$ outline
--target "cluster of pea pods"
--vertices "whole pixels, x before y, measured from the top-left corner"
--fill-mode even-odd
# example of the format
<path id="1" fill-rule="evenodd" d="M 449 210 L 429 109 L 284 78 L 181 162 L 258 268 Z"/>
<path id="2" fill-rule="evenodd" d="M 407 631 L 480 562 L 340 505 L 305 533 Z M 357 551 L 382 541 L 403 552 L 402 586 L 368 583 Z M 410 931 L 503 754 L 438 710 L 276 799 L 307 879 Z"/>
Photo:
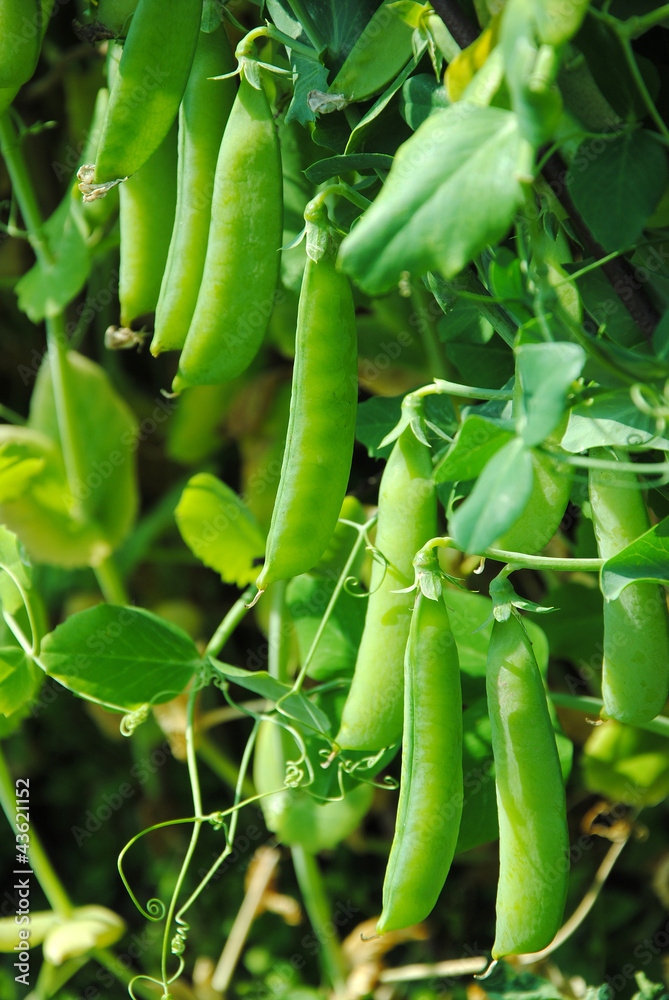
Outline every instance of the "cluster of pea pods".
<path id="1" fill-rule="evenodd" d="M 181 0 L 166 17 L 163 0 L 139 0 L 119 60 L 111 59 L 110 89 L 95 161 L 80 172 L 85 198 L 95 199 L 120 182 L 121 265 L 119 294 L 123 327 L 155 311 L 152 352 L 181 351 L 174 389 L 227 382 L 248 368 L 265 334 L 278 279 L 282 228 L 281 155 L 270 106 L 257 76 L 242 58 L 239 87 L 225 30 L 201 31 L 202 0 Z M 437 504 L 430 450 L 409 425 L 397 439 L 381 480 L 376 545 L 384 560 L 374 564 L 364 630 L 353 679 L 335 742 L 339 749 L 375 752 L 403 740 L 401 784 L 395 835 L 385 877 L 379 934 L 423 920 L 434 907 L 453 860 L 464 798 L 462 767 L 462 708 L 458 656 L 444 596 L 412 591 L 414 555 L 437 533 Z M 337 238 L 329 226 L 322 199 L 316 198 L 306 209 L 307 261 L 300 294 L 289 428 L 278 491 L 258 590 L 310 570 L 324 553 L 339 516 L 352 461 L 357 397 L 356 316 L 349 279 L 336 267 Z M 500 865 L 494 957 L 540 950 L 554 938 L 562 919 L 567 892 L 569 844 L 564 786 L 543 683 L 522 620 L 513 612 L 493 624 L 487 675 L 500 831 Z M 654 717 L 664 706 L 667 690 L 665 665 L 644 673 L 657 681 L 640 686 L 632 642 L 664 664 L 669 663 L 668 623 L 654 584 L 637 584 L 605 609 L 604 700 L 607 715 L 633 724 Z M 625 505 L 595 470 L 591 476 L 591 502 L 601 555 L 605 557 L 647 529 L 647 513 L 639 492 L 631 489 Z M 621 629 L 627 632 L 624 653 L 614 639 Z"/>

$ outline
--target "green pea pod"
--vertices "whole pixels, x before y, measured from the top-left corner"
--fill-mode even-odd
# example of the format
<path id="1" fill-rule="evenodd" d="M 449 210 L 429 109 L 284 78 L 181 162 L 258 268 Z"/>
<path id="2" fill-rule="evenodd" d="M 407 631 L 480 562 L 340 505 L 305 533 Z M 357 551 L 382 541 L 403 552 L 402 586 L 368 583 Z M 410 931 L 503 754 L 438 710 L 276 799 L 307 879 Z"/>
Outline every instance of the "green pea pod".
<path id="1" fill-rule="evenodd" d="M 349 279 L 335 268 L 336 247 L 330 241 L 318 260 L 307 259 L 300 295 L 289 424 L 280 480 L 267 542 L 266 559 L 256 583 L 260 591 L 278 580 L 296 576 L 311 569 L 324 554 L 336 526 L 349 478 L 354 444 L 357 401 L 357 346 L 354 304 Z"/>
<path id="2" fill-rule="evenodd" d="M 146 163 L 121 186 L 119 192 L 120 254 L 119 281 L 119 293 L 121 326 L 128 327 L 137 319 L 153 312 L 157 304 L 171 237 L 176 202 L 177 130 L 175 122 L 166 138 Z"/>
<path id="3" fill-rule="evenodd" d="M 358 784 L 347 790 L 343 798 L 321 803 L 303 788 L 283 788 L 286 762 L 298 755 L 295 741 L 279 724 L 264 720 L 260 725 L 254 755 L 254 782 L 257 791 L 262 797 L 260 803 L 268 829 L 275 833 L 281 842 L 290 846 L 300 846 L 311 853 L 333 848 L 356 829 L 370 806 L 373 796 L 373 787 L 368 784 Z"/>
<path id="4" fill-rule="evenodd" d="M 95 9 L 95 22 L 105 31 L 110 33 L 116 38 L 125 38 L 133 15 L 138 6 L 138 0 L 98 0 Z"/>
<path id="5" fill-rule="evenodd" d="M 455 852 L 464 800 L 462 760 L 462 698 L 457 648 L 443 597 L 431 601 L 419 592 L 416 599 L 405 656 L 404 723 L 401 781 L 395 833 L 383 886 L 383 909 L 377 928 L 377 934 L 408 927 L 425 919 L 433 908 L 444 884 Z"/>
<path id="6" fill-rule="evenodd" d="M 530 554 L 538 553 L 550 540 L 558 529 L 570 498 L 573 479 L 573 473 L 570 468 L 561 467 L 549 456 L 533 449 L 532 460 L 534 480 L 531 494 L 527 504 L 519 520 L 495 541 L 495 547 L 509 551 L 518 551 Z"/>
<path id="7" fill-rule="evenodd" d="M 488 655 L 486 685 L 492 736 L 500 835 L 500 868 L 496 906 L 496 934 L 492 952 L 493 958 L 540 950 L 552 941 L 561 924 L 567 892 L 569 846 L 564 785 L 544 688 L 531 644 L 519 617 L 514 612 L 507 621 L 494 621 Z"/>
<path id="8" fill-rule="evenodd" d="M 255 89 L 242 73 L 241 83 L 226 126 L 217 162 L 212 203 L 212 213 L 203 276 L 194 313 L 173 384 L 174 392 L 195 384 L 217 384 L 229 381 L 246 370 L 259 349 L 271 316 L 278 280 L 282 234 L 282 178 L 278 136 L 264 90 Z"/>
<path id="9" fill-rule="evenodd" d="M 336 741 L 339 747 L 374 751 L 397 742 L 402 736 L 404 656 L 410 625 L 414 593 L 396 593 L 414 582 L 412 561 L 416 553 L 436 532 L 436 499 L 429 448 L 418 440 L 409 426 L 396 442 L 382 477 L 379 496 L 376 547 L 387 560 L 387 565 L 374 563 L 364 629 L 351 687 L 342 715 L 342 722 Z"/>
<path id="10" fill-rule="evenodd" d="M 5 23 L 0 12 L 0 76 L 4 73 L 5 59 L 9 59 L 7 65 L 11 65 L 15 58 L 20 57 L 26 60 L 20 72 L 8 83 L 0 83 L 0 114 L 4 113 L 12 103 L 21 87 L 33 74 L 38 60 L 43 38 L 49 23 L 55 0 L 41 0 L 37 6 L 38 12 L 37 17 L 33 11 L 34 5 L 32 0 L 25 6 L 21 0 L 4 3 L 10 16 L 10 20 L 14 20 L 20 10 L 20 36 L 25 42 L 25 53 L 20 52 L 24 49 L 23 42 L 18 46 L 16 52 L 3 53 L 3 48 L 10 40 L 5 34 Z M 35 37 L 37 41 L 37 49 L 29 59 L 26 54 L 28 48 L 33 45 Z M 18 79 L 25 74 L 34 54 L 34 63 L 30 72 L 23 80 Z M 26 9 L 31 13 L 26 15 Z M 0 11 L 4 9 L 0 4 Z"/>
<path id="11" fill-rule="evenodd" d="M 165 4 L 163 0 L 139 0 L 129 28 L 118 73 L 113 85 L 97 154 L 93 179 L 96 184 L 102 184 L 132 175 L 146 163 L 165 139 L 177 115 L 187 82 L 197 42 L 202 11 L 202 0 L 181 0 L 177 3 Z"/>
<path id="12" fill-rule="evenodd" d="M 662 587 L 651 582 L 630 583 L 618 598 L 604 602 L 604 641 L 602 676 L 603 714 L 621 722 L 640 724 L 651 720 L 661 712 L 669 694 L 669 633 L 666 604 Z M 607 560 L 650 528 L 649 517 L 637 479 L 632 473 L 620 473 L 594 468 L 589 473 L 589 493 L 594 526 L 600 556 Z M 604 448 L 591 450 L 591 458 L 610 458 L 610 453 Z"/>
<path id="13" fill-rule="evenodd" d="M 36 67 L 41 45 L 41 34 L 42 12 L 40 0 L 0 0 L 0 87 L 5 88 L 19 87 L 32 77 Z"/>
<path id="14" fill-rule="evenodd" d="M 204 266 L 210 222 L 213 181 L 220 144 L 236 91 L 234 79 L 211 80 L 234 69 L 234 59 L 223 24 L 211 33 L 201 32 L 179 115 L 178 185 L 176 215 L 167 264 L 163 278 L 156 314 L 155 331 L 150 352 L 156 356 L 160 351 L 182 349 L 195 308 Z"/>

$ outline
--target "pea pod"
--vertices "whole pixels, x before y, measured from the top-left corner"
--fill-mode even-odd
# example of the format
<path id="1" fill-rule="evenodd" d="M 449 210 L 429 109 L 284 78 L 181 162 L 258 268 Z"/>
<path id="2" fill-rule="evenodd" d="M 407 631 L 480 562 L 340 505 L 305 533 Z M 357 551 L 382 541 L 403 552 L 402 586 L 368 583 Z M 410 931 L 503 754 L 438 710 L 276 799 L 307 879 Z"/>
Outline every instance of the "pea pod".
<path id="1" fill-rule="evenodd" d="M 550 540 L 558 529 L 568 504 L 574 475 L 569 469 L 561 468 L 550 456 L 542 454 L 537 450 L 532 450 L 532 458 L 534 481 L 531 495 L 520 519 L 495 541 L 495 547 L 510 551 L 517 551 L 533 554 L 539 552 Z"/>
<path id="2" fill-rule="evenodd" d="M 119 187 L 120 250 L 119 291 L 121 326 L 128 327 L 137 319 L 153 312 L 156 308 L 171 237 L 176 200 L 177 144 L 176 122 L 162 143 L 143 167 Z"/>
<path id="3" fill-rule="evenodd" d="M 283 788 L 286 762 L 298 755 L 295 742 L 282 726 L 270 721 L 263 721 L 260 725 L 254 754 L 254 782 L 257 791 L 262 797 L 260 803 L 268 829 L 275 833 L 281 842 L 290 846 L 300 846 L 311 853 L 336 847 L 338 843 L 354 831 L 369 808 L 373 797 L 373 787 L 369 784 L 357 784 L 347 790 L 343 798 L 320 803 L 304 788 Z"/>
<path id="4" fill-rule="evenodd" d="M 142 167 L 163 142 L 177 115 L 187 82 L 196 46 L 202 12 L 202 0 L 182 0 L 178 3 L 166 4 L 161 0 L 139 0 L 129 28 L 118 73 L 113 86 L 98 148 L 93 179 L 96 184 L 102 184 L 132 175 Z"/>
<path id="5" fill-rule="evenodd" d="M 357 403 L 357 348 L 354 304 L 349 279 L 335 268 L 336 247 L 326 235 L 327 244 L 317 260 L 307 259 L 299 300 L 296 345 L 289 424 L 280 480 L 267 542 L 266 560 L 256 584 L 261 591 L 277 580 L 293 577 L 310 570 L 324 554 L 336 526 L 349 478 L 353 451 Z"/>
<path id="6" fill-rule="evenodd" d="M 408 426 L 395 443 L 382 477 L 379 496 L 376 545 L 387 561 L 387 565 L 374 564 L 364 630 L 357 658 L 353 680 L 343 712 L 341 726 L 335 742 L 341 747 L 363 750 L 377 750 L 397 742 L 402 735 L 404 656 L 409 632 L 414 594 L 396 592 L 410 586 L 414 579 L 412 562 L 416 553 L 436 532 L 436 497 L 429 448 L 417 439 L 412 429 Z"/>
<path id="7" fill-rule="evenodd" d="M 41 48 L 42 41 L 50 20 L 55 0 L 41 0 L 37 6 L 37 15 L 32 11 L 35 6 L 31 0 L 26 6 L 21 0 L 6 0 L 5 4 L 10 20 L 15 21 L 20 11 L 21 25 L 25 39 L 26 53 L 20 53 L 23 45 L 18 46 L 17 51 L 3 52 L 9 42 L 9 37 L 5 33 L 7 29 L 0 13 L 0 75 L 4 72 L 2 67 L 13 64 L 16 57 L 20 56 L 23 60 L 19 72 L 7 83 L 0 83 L 0 114 L 4 113 L 14 100 L 21 87 L 34 73 Z M 31 72 L 25 75 L 34 56 Z M 32 13 L 30 18 L 26 13 L 26 8 Z M 36 52 L 32 47 L 36 38 Z M 26 52 L 30 48 L 30 57 Z"/>
<path id="8" fill-rule="evenodd" d="M 194 311 L 204 267 L 210 221 L 213 181 L 220 144 L 236 91 L 234 79 L 220 81 L 211 79 L 233 70 L 234 58 L 222 23 L 215 31 L 200 33 L 191 71 L 179 112 L 178 181 L 176 214 L 168 258 L 156 311 L 155 331 L 150 352 L 156 356 L 160 351 L 182 349 Z"/>
<path id="9" fill-rule="evenodd" d="M 278 277 L 282 234 L 282 177 L 278 139 L 269 104 L 263 90 L 256 90 L 242 72 L 241 83 L 226 126 L 217 162 L 206 256 L 199 294 L 172 388 L 176 392 L 189 385 L 225 383 L 246 370 L 258 351 L 271 316 Z"/>
<path id="10" fill-rule="evenodd" d="M 419 592 L 414 608 L 405 658 L 404 723 L 401 781 L 395 833 L 383 886 L 383 909 L 377 928 L 378 933 L 408 927 L 425 919 L 434 907 L 446 879 L 455 852 L 464 800 L 462 760 L 462 699 L 457 648 L 443 597 L 431 601 Z"/>
<path id="11" fill-rule="evenodd" d="M 496 788 L 500 836 L 500 867 L 496 906 L 496 934 L 492 952 L 493 958 L 540 950 L 552 941 L 560 926 L 566 901 L 569 843 L 566 816 L 565 792 L 555 738 L 548 711 L 545 691 L 530 641 L 519 618 L 513 612 L 507 621 L 494 621 L 488 654 L 486 682 L 496 776 Z"/>
<path id="12" fill-rule="evenodd" d="M 42 13 L 40 0 L 0 0 L 0 87 L 4 88 L 19 87 L 33 75 L 40 52 Z"/>
<path id="13" fill-rule="evenodd" d="M 605 715 L 621 722 L 639 724 L 651 720 L 661 712 L 669 694 L 669 632 L 666 603 L 661 586 L 650 582 L 637 582 L 627 586 L 616 600 L 605 600 L 602 687 Z M 593 467 L 589 475 L 589 493 L 594 526 L 600 556 L 607 560 L 650 528 L 649 517 L 637 479 L 631 472 L 623 474 Z M 610 458 L 610 453 L 602 448 L 591 450 L 593 458 Z"/>

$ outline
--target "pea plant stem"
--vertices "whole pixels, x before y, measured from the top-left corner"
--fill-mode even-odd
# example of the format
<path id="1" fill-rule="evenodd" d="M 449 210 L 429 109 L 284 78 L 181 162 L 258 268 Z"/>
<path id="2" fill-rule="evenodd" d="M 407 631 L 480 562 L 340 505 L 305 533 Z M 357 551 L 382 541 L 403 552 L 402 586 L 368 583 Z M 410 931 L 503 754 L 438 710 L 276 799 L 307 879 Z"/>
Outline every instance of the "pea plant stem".
<path id="1" fill-rule="evenodd" d="M 204 656 L 217 656 L 223 648 L 234 631 L 248 612 L 248 606 L 254 597 L 256 592 L 255 586 L 250 586 L 235 603 L 223 619 L 206 647 Z"/>
<path id="2" fill-rule="evenodd" d="M 287 682 L 287 659 L 290 630 L 286 627 L 285 606 L 286 581 L 282 580 L 274 583 L 271 588 L 271 598 L 269 618 L 268 643 L 268 671 L 271 676 L 282 682 Z"/>
<path id="3" fill-rule="evenodd" d="M 470 553 L 470 555 L 480 558 L 490 558 L 508 564 L 511 568 L 508 572 L 524 567 L 536 569 L 571 572 L 598 572 L 606 560 L 599 558 L 586 559 L 549 557 L 538 555 L 532 555 L 493 548 L 488 548 L 481 553 Z M 453 539 L 447 536 L 431 538 L 423 547 L 422 551 L 426 552 L 435 547 L 452 548 L 458 548 Z"/>
<path id="4" fill-rule="evenodd" d="M 125 605 L 129 603 L 129 598 L 123 581 L 116 564 L 112 558 L 110 556 L 101 563 L 94 567 L 94 572 L 104 598 L 107 603 L 118 605 Z"/>
<path id="5" fill-rule="evenodd" d="M 323 883 L 322 876 L 315 857 L 301 847 L 294 845 L 291 849 L 292 858 L 297 880 L 307 913 L 322 950 L 322 965 L 332 984 L 336 996 L 343 997 L 346 991 L 346 967 L 339 943 L 338 938 L 332 934 L 331 907 Z"/>
<path id="6" fill-rule="evenodd" d="M 573 695 L 565 692 L 550 691 L 550 698 L 556 706 L 563 707 L 589 715 L 593 717 L 598 717 L 603 706 L 603 701 L 597 697 Z M 669 717 L 659 716 L 650 721 L 637 724 L 637 728 L 664 736 L 669 738 Z"/>
<path id="7" fill-rule="evenodd" d="M 72 394 L 68 391 L 67 340 L 63 313 L 46 318 L 47 346 L 58 426 L 68 485 L 72 499 L 72 516 L 85 520 L 84 506 L 77 499 L 85 479 L 85 462 L 72 408 Z M 8 170 L 14 194 L 26 227 L 28 239 L 39 262 L 44 266 L 49 266 L 53 261 L 53 255 L 45 238 L 42 220 L 36 196 L 20 146 L 20 140 L 9 114 L 5 112 L 0 118 L 0 148 Z"/>
<path id="8" fill-rule="evenodd" d="M 70 917 L 73 908 L 66 892 L 54 870 L 38 836 L 34 825 L 31 820 L 29 833 L 28 854 L 30 864 L 52 909 L 63 917 Z M 0 804 L 11 827 L 17 835 L 16 822 L 17 817 L 15 787 L 4 756 L 0 747 Z"/>

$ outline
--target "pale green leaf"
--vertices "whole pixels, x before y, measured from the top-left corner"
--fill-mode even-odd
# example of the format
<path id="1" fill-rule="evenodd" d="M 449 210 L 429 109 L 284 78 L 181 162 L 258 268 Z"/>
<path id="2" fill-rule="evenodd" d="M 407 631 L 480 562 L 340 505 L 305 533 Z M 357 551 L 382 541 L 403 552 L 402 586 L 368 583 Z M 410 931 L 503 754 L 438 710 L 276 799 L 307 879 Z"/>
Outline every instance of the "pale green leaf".
<path id="1" fill-rule="evenodd" d="M 256 580 L 258 573 L 257 560 L 261 559 L 265 550 L 265 540 L 262 530 L 254 516 L 241 499 L 231 488 L 209 473 L 200 473 L 191 478 L 184 490 L 175 512 L 177 524 L 184 540 L 191 550 L 205 565 L 219 573 L 224 581 L 235 584 L 242 588 Z"/>

